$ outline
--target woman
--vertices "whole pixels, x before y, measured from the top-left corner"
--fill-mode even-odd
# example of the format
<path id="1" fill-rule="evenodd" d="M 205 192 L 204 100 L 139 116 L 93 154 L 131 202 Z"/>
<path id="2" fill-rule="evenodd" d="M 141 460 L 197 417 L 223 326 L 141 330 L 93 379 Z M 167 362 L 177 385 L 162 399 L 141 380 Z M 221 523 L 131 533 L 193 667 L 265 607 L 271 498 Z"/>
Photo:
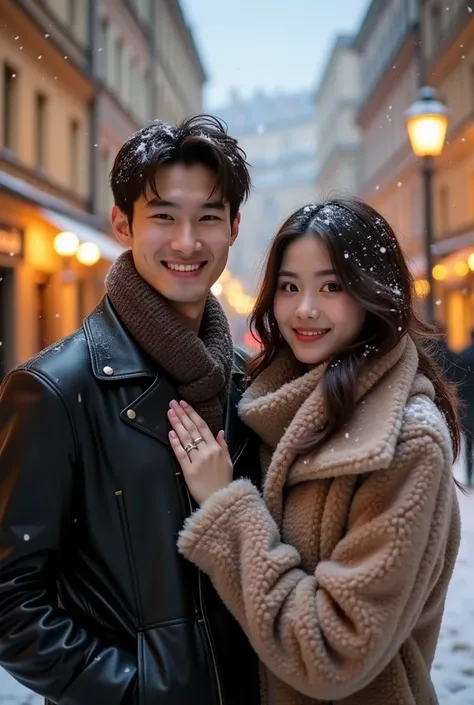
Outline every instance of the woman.
<path id="1" fill-rule="evenodd" d="M 241 402 L 240 415 L 262 440 L 263 497 L 248 480 L 232 481 L 232 469 L 222 432 L 215 438 L 188 404 L 173 402 L 170 409 L 170 440 L 192 495 L 201 506 L 188 520 L 179 540 L 180 552 L 210 576 L 224 602 L 240 622 L 262 662 L 262 699 L 270 705 L 296 705 L 326 701 L 355 705 L 432 705 L 437 702 L 430 676 L 447 591 L 459 544 L 459 513 L 451 467 L 460 443 L 454 397 L 423 345 L 430 329 L 416 318 L 409 271 L 392 228 L 371 207 L 353 199 L 339 199 L 297 210 L 284 224 L 272 243 L 261 290 L 250 322 L 263 347 L 250 366 L 251 383 Z"/>

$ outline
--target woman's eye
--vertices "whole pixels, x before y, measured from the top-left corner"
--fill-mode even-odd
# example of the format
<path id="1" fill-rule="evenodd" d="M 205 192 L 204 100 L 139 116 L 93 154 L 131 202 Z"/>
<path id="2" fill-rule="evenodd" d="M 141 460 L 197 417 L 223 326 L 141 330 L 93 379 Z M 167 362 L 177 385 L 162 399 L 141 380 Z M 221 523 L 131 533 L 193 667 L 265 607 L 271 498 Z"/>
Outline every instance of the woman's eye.
<path id="1" fill-rule="evenodd" d="M 281 285 L 281 289 L 286 292 L 290 292 L 293 293 L 297 291 L 297 288 L 295 284 L 293 283 L 284 283 Z"/>
<path id="2" fill-rule="evenodd" d="M 326 292 L 327 293 L 333 293 L 342 291 L 342 289 L 340 285 L 336 282 L 328 282 L 322 287 L 322 291 Z"/>

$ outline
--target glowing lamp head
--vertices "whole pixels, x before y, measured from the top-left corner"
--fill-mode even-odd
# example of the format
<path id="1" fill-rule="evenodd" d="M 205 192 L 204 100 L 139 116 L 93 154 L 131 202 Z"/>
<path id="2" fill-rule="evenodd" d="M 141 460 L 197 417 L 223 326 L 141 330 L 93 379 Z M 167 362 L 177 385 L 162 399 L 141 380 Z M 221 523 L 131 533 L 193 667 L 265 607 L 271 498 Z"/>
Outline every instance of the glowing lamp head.
<path id="1" fill-rule="evenodd" d="M 436 157 L 440 155 L 444 146 L 449 120 L 449 110 L 438 100 L 436 91 L 430 87 L 425 87 L 420 90 L 419 97 L 405 113 L 405 117 L 410 143 L 416 157 Z"/>

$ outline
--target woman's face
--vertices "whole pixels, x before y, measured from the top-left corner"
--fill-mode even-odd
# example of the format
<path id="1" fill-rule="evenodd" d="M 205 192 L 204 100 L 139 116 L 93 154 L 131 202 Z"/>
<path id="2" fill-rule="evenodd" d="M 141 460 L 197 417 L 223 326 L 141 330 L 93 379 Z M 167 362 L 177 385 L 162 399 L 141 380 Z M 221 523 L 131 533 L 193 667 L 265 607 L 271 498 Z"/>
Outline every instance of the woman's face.
<path id="1" fill-rule="evenodd" d="M 364 324 L 366 312 L 343 288 L 335 272 L 327 247 L 323 241 L 311 234 L 301 237 L 294 241 L 286 248 L 278 275 L 277 288 L 274 299 L 274 315 L 282 335 L 299 361 L 308 365 L 320 364 L 339 354 L 357 339 Z"/>

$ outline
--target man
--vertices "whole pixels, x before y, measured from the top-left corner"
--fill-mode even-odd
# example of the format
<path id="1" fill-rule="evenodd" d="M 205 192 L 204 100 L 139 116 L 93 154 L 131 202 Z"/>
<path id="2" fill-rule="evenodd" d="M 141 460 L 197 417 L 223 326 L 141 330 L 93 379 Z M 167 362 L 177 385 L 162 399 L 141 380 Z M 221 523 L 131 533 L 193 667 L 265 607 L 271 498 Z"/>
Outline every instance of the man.
<path id="1" fill-rule="evenodd" d="M 168 440 L 167 408 L 172 398 L 183 398 L 196 406 L 215 432 L 225 428 L 236 475 L 259 477 L 256 441 L 239 421 L 236 410 L 243 383 L 242 359 L 233 352 L 228 322 L 217 300 L 208 293 L 223 270 L 239 229 L 239 210 L 251 187 L 245 155 L 216 118 L 197 116 L 176 127 L 156 121 L 129 139 L 117 156 L 110 178 L 115 202 L 111 217 L 114 233 L 127 250 L 112 267 L 106 282 L 107 295 L 85 322 L 83 328 L 12 372 L 3 383 L 0 404 L 0 664 L 21 683 L 59 705 L 254 705 L 258 700 L 258 665 L 246 639 L 205 578 L 177 554 L 176 537 L 193 507 Z"/>

